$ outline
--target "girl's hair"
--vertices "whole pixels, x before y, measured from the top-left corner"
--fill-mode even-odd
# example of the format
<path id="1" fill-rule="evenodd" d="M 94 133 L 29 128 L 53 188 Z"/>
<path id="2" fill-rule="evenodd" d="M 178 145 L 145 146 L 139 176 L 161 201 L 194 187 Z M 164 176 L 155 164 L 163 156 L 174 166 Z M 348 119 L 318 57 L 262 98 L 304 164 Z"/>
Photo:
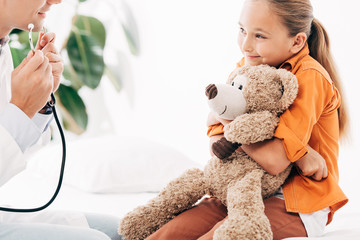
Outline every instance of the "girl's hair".
<path id="1" fill-rule="evenodd" d="M 343 92 L 341 85 L 341 81 L 337 71 L 336 66 L 330 51 L 330 44 L 328 35 L 325 29 L 322 25 L 313 15 L 313 9 L 310 0 L 267 0 L 272 10 L 282 19 L 283 23 L 288 28 L 290 36 L 296 36 L 297 33 L 303 32 L 307 35 L 308 39 L 307 41 L 309 46 L 310 54 L 316 60 L 326 69 L 339 92 L 342 98 L 341 100 L 341 104 L 338 110 L 340 137 L 346 136 L 348 125 L 348 116 L 346 106 L 344 101 Z"/>

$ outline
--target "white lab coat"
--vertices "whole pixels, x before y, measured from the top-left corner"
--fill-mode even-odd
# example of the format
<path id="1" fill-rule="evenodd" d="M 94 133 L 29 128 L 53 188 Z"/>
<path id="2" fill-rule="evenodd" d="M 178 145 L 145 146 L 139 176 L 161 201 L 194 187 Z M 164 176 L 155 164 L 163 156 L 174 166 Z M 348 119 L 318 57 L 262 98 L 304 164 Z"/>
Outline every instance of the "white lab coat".
<path id="1" fill-rule="evenodd" d="M 10 133 L 0 123 L 0 187 L 17 174 L 26 168 L 26 160 L 28 157 L 29 153 L 34 152 L 36 149 L 49 142 L 50 138 L 49 130 L 45 131 L 35 145 L 32 146 L 24 152 L 21 149 Z M 44 211 L 33 213 L 29 213 L 23 214 L 19 213 L 5 212 L 0 212 L 0 225 L 2 222 L 13 223 L 29 223 L 33 222 L 65 225 L 83 227 L 89 227 L 85 215 L 80 212 L 64 212 Z M 2 49 L 0 56 L 0 114 L 6 106 L 8 106 L 11 95 L 11 73 L 13 70 L 13 64 L 10 49 L 7 43 Z"/>
<path id="2" fill-rule="evenodd" d="M 26 163 L 24 155 L 18 145 L 9 133 L 0 125 L 0 182 L 0 186 L 7 182 L 9 179 L 21 171 L 25 169 Z"/>
<path id="3" fill-rule="evenodd" d="M 25 169 L 26 163 L 23 153 L 17 143 L 4 127 L 0 125 L 0 186 L 2 185 L 12 177 L 16 174 Z M 8 45 L 3 47 L 0 57 L 0 112 L 8 104 L 10 97 L 11 77 L 11 73 L 13 68 L 10 50 Z"/>

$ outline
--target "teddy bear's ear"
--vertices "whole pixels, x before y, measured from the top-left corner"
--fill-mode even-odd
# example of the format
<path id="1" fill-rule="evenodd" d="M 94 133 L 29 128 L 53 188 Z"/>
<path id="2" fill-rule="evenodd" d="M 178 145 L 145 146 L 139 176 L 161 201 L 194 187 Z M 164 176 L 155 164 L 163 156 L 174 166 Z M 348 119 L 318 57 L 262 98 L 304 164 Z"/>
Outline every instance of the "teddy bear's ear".
<path id="1" fill-rule="evenodd" d="M 297 79 L 294 74 L 293 74 L 285 69 L 277 69 L 281 83 L 283 87 L 283 94 L 279 102 L 277 112 L 280 113 L 284 112 L 288 107 L 292 104 L 296 97 L 298 92 L 298 83 Z"/>

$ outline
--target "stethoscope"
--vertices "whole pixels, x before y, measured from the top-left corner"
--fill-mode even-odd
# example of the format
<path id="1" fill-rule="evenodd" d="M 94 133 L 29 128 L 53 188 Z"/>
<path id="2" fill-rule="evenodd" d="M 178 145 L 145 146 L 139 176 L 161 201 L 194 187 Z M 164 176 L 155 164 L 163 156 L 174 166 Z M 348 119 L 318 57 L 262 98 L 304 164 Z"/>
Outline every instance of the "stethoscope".
<path id="1" fill-rule="evenodd" d="M 40 211 L 48 207 L 54 201 L 58 194 L 60 190 L 62 184 L 65 166 L 66 154 L 66 146 L 65 137 L 55 109 L 55 101 L 56 101 L 55 97 L 53 93 L 51 93 L 51 101 L 47 103 L 48 106 L 52 108 L 52 112 L 59 131 L 61 137 L 62 145 L 62 149 L 63 153 L 62 157 L 62 161 L 59 178 L 58 184 L 56 189 L 53 195 L 49 201 L 45 204 L 42 206 L 36 208 L 22 209 L 12 208 L 0 207 L 0 211 L 15 212 L 35 212 Z M 33 23 L 28 25 L 29 33 L 29 43 L 32 51 L 35 51 L 32 39 L 32 31 L 34 27 Z M 43 32 L 45 32 L 45 30 L 43 27 Z"/>

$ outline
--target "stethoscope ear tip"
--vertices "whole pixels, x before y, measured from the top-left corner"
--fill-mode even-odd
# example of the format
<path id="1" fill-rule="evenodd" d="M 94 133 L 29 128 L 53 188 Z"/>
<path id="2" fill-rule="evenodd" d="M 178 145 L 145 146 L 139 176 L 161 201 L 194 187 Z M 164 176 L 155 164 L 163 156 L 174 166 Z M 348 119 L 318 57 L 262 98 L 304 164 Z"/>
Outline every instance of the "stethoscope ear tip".
<path id="1" fill-rule="evenodd" d="M 34 27 L 34 24 L 30 23 L 29 25 L 28 23 L 28 28 L 31 32 Z"/>
<path id="2" fill-rule="evenodd" d="M 29 42 L 31 50 L 34 51 L 34 48 L 32 40 L 32 31 L 34 27 L 34 24 L 30 23 L 29 25 L 28 23 L 29 35 Z"/>

